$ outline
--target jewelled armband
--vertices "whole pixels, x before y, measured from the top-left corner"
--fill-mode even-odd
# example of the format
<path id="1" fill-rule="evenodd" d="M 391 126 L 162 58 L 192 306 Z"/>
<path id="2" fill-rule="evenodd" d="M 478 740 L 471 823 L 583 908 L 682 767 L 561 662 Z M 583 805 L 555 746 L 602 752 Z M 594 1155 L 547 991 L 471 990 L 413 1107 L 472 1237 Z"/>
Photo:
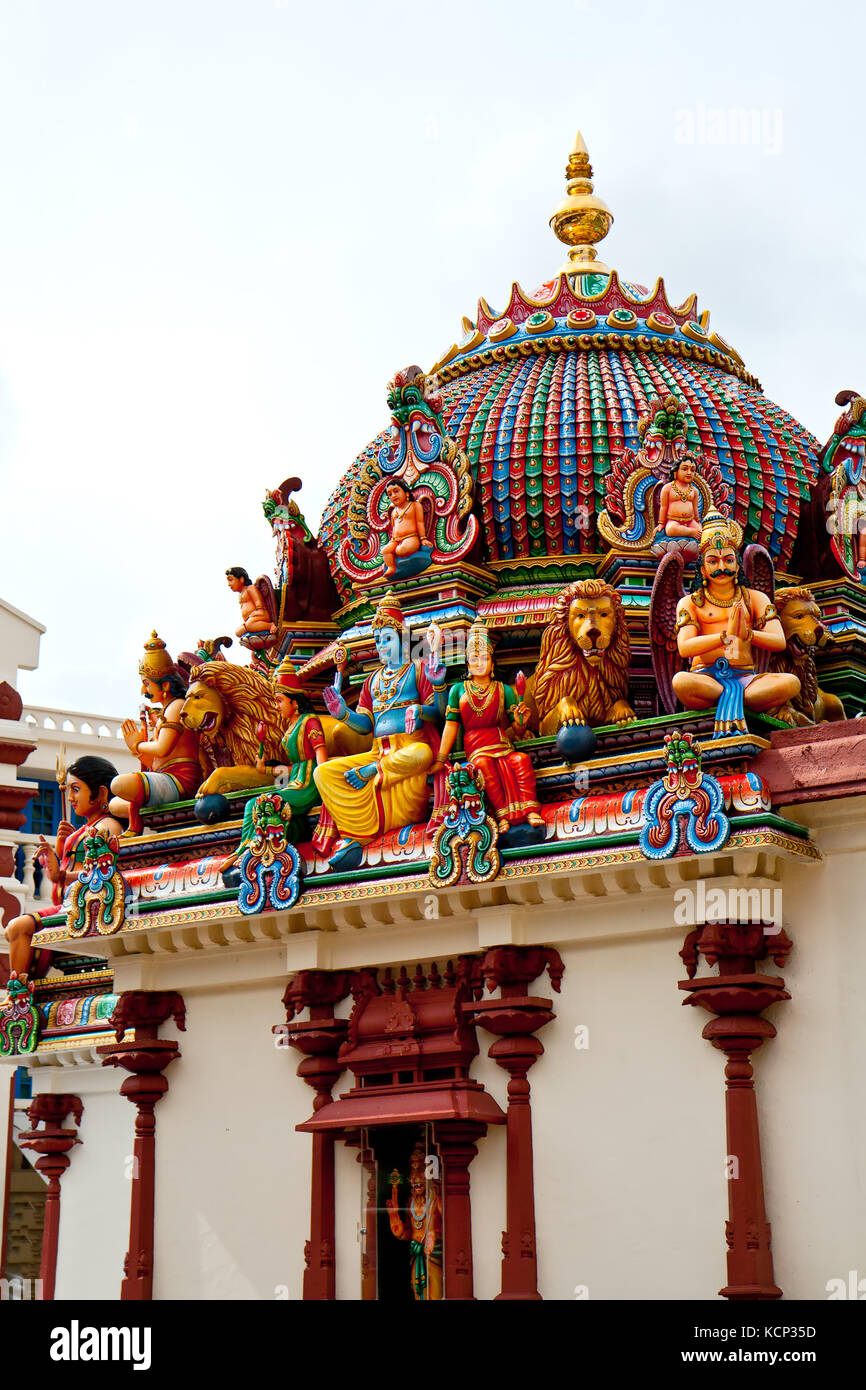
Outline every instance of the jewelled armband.
<path id="1" fill-rule="evenodd" d="M 760 618 L 756 618 L 752 620 L 752 631 L 758 631 L 763 630 L 768 622 L 778 618 L 778 613 L 774 605 L 770 603 Z"/>

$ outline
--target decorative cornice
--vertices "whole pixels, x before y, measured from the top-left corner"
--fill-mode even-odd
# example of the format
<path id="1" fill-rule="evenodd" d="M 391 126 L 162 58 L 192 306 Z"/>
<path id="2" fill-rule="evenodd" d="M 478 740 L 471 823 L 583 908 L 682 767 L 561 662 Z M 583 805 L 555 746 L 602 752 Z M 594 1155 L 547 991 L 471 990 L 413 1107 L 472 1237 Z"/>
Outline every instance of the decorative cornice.
<path id="1" fill-rule="evenodd" d="M 770 746 L 751 761 L 750 770 L 762 777 L 770 789 L 774 805 L 782 806 L 824 801 L 866 794 L 866 720 L 851 719 L 844 721 L 776 732 L 771 735 Z"/>

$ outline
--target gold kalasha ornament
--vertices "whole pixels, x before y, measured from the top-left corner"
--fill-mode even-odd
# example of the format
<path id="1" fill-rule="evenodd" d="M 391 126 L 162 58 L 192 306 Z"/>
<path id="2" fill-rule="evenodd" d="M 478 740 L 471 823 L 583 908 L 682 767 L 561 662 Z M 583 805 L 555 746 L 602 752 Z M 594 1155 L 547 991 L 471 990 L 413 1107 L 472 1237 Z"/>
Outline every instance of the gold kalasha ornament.
<path id="1" fill-rule="evenodd" d="M 593 193 L 592 170 L 583 136 L 578 132 L 566 168 L 567 196 L 554 212 L 550 220 L 550 225 L 558 239 L 570 248 L 567 261 L 559 270 L 565 274 L 588 273 L 610 274 L 610 268 L 598 260 L 595 245 L 607 235 L 615 219 L 606 204 Z"/>

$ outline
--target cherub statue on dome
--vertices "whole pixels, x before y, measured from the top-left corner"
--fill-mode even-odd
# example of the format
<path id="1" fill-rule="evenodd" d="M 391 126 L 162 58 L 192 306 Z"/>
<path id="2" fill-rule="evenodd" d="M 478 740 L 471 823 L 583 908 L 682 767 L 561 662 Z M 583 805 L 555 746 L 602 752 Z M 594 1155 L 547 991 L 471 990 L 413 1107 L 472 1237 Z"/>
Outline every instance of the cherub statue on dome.
<path id="1" fill-rule="evenodd" d="M 229 589 L 237 594 L 242 618 L 242 625 L 236 631 L 236 636 L 242 639 L 251 634 L 267 633 L 273 636 L 277 631 L 277 626 L 269 613 L 264 599 L 256 583 L 252 581 L 247 571 L 243 567 L 235 566 L 225 571 Z"/>
<path id="2" fill-rule="evenodd" d="M 409 1242 L 411 1287 L 416 1301 L 433 1301 L 443 1299 L 443 1222 L 441 1194 L 439 1180 L 425 1176 L 426 1158 L 424 1141 L 418 1140 L 411 1154 L 409 1180 L 410 1192 L 408 1204 L 401 1214 L 399 1203 L 400 1172 L 396 1169 L 390 1174 L 391 1194 L 385 1201 L 391 1232 L 399 1240 Z"/>
<path id="3" fill-rule="evenodd" d="M 438 752 L 438 727 L 445 705 L 445 668 L 439 661 L 440 632 L 433 624 L 428 635 L 431 655 L 426 663 L 403 659 L 404 618 L 397 598 L 390 592 L 381 599 L 373 620 L 373 633 L 381 665 L 365 680 L 355 712 L 351 711 L 337 688 L 327 688 L 323 694 L 329 713 L 360 734 L 373 734 L 372 751 L 333 759 L 315 768 L 313 776 L 324 806 L 313 842 L 323 852 L 329 852 L 338 833 L 342 840 L 330 860 L 331 868 L 352 868 L 360 865 L 364 845 L 383 832 L 426 820 L 428 799 L 427 776 Z"/>
<path id="4" fill-rule="evenodd" d="M 352 481 L 346 517 L 346 530 L 339 547 L 339 567 L 355 584 L 416 575 L 436 564 L 449 564 L 467 557 L 478 539 L 478 521 L 473 512 L 473 476 L 467 452 L 447 435 L 443 415 L 446 404 L 433 379 L 413 365 L 397 373 L 388 388 L 388 403 L 391 413 L 391 438 L 378 449 L 374 458 L 368 458 Z"/>
<path id="5" fill-rule="evenodd" d="M 650 620 L 654 667 L 663 699 L 668 689 L 689 710 L 716 709 L 714 739 L 746 731 L 745 709 L 769 713 L 787 704 L 800 693 L 800 680 L 790 672 L 768 673 L 764 668 L 771 652 L 783 652 L 787 640 L 772 600 L 773 569 L 767 552 L 758 546 L 748 547 L 749 570 L 762 577 L 765 590 L 738 582 L 742 531 L 737 523 L 715 511 L 704 516 L 699 548 L 701 584 L 690 594 L 683 594 L 682 581 L 684 566 L 681 556 L 669 555 L 661 562 L 653 591 Z M 671 671 L 673 653 L 690 663 L 688 669 Z M 674 617 L 672 644 L 668 615 Z M 675 616 L 670 610 L 676 598 Z"/>
<path id="6" fill-rule="evenodd" d="M 185 684 L 164 643 L 154 631 L 144 648 L 145 654 L 138 668 L 145 698 L 162 706 L 162 712 L 151 737 L 140 722 L 126 720 L 122 725 L 123 738 L 130 751 L 141 763 L 142 772 L 121 774 L 113 779 L 110 787 L 114 797 L 109 807 L 113 815 L 129 819 L 129 833 L 138 834 L 142 830 L 141 809 L 161 806 L 192 798 L 210 769 L 201 756 L 198 732 L 186 728 L 179 720 L 186 690 Z"/>
<path id="7" fill-rule="evenodd" d="M 466 651 L 468 673 L 465 680 L 451 687 L 446 708 L 446 723 L 439 749 L 439 760 L 433 771 L 440 770 L 454 748 L 458 733 L 462 728 L 465 757 L 483 774 L 484 794 L 497 819 L 500 835 L 516 827 L 523 827 L 522 839 L 544 839 L 544 821 L 540 811 L 532 762 L 526 753 L 513 748 L 513 739 L 529 736 L 530 711 L 516 689 L 495 679 L 493 672 L 493 652 L 486 626 L 479 620 L 470 630 Z M 537 833 L 527 837 L 526 826 Z"/>
<path id="8" fill-rule="evenodd" d="M 625 448 L 614 463 L 606 485 L 605 507 L 598 516 L 598 531 L 615 552 L 631 555 L 646 554 L 661 556 L 672 550 L 680 550 L 690 558 L 696 554 L 700 537 L 701 517 L 710 510 L 726 511 L 728 489 L 717 463 L 705 455 L 697 455 L 687 447 L 684 404 L 672 395 L 663 400 L 651 399 L 638 427 L 641 443 L 637 453 Z"/>
<path id="9" fill-rule="evenodd" d="M 396 574 L 399 561 L 414 555 L 426 560 L 425 567 L 429 564 L 429 554 L 424 558 L 419 554 L 425 547 L 429 551 L 423 506 L 415 497 L 409 485 L 402 478 L 394 478 L 386 484 L 386 494 L 390 504 L 388 512 L 389 522 L 389 539 L 383 550 L 383 560 L 386 578 L 391 578 Z"/>
<path id="10" fill-rule="evenodd" d="M 690 453 L 686 453 L 672 466 L 670 479 L 660 490 L 658 505 L 658 521 L 653 540 L 662 535 L 673 538 L 688 538 L 698 543 L 701 537 L 701 525 L 700 514 L 701 498 L 694 481 L 697 469 L 695 457 Z"/>

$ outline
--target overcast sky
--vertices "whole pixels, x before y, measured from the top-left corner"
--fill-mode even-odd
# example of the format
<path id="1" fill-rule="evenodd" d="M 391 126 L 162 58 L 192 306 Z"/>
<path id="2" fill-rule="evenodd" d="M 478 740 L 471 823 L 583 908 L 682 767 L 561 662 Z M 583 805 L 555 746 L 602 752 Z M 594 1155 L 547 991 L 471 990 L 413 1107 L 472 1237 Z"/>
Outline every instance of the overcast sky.
<path id="1" fill-rule="evenodd" d="M 434 6 L 337 0 L 8 0 L 0 5 L 0 473 L 3 497 L 0 596 L 45 623 L 39 670 L 19 678 L 26 702 L 118 715 L 137 711 L 139 649 L 155 625 L 173 652 L 237 626 L 237 605 L 222 576 L 228 565 L 271 571 L 272 539 L 259 507 L 265 488 L 296 472 L 306 480 L 299 501 L 314 529 L 331 489 L 358 451 L 388 420 L 384 386 L 396 370 L 415 360 L 427 368 L 455 338 L 481 294 L 501 308 L 515 279 L 529 291 L 555 272 L 564 256 L 547 223 L 564 190 L 564 165 L 578 126 L 588 142 L 598 191 L 617 219 L 601 255 L 626 277 L 650 286 L 661 273 L 675 303 L 692 291 L 771 396 L 824 440 L 838 412 L 832 398 L 842 386 L 866 390 L 866 196 L 863 189 L 863 8 L 850 3 L 640 3 L 636 0 L 445 0 Z M 744 144 L 739 112 L 760 114 Z"/>

